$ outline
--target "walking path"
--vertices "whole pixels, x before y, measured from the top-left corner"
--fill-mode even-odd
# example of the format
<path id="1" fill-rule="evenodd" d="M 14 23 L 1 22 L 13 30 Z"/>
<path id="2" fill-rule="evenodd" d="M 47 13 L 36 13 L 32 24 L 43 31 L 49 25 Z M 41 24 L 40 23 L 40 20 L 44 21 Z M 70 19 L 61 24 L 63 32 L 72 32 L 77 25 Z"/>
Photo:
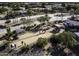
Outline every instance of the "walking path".
<path id="1" fill-rule="evenodd" d="M 49 31 L 48 29 L 45 33 L 41 34 L 39 34 L 39 32 L 34 33 L 32 32 L 26 32 L 25 34 L 21 35 L 20 35 L 18 40 L 13 41 L 14 45 L 15 43 L 17 47 L 21 46 L 22 45 L 21 42 L 24 41 L 22 42 L 26 43 L 26 45 L 32 44 L 37 42 L 35 41 L 37 41 L 39 37 L 46 38 L 51 38 L 49 37 L 53 34 L 49 32 Z M 59 33 L 55 34 L 57 35 L 63 32 L 64 30 L 65 29 L 61 29 Z"/>
<path id="2" fill-rule="evenodd" d="M 37 41 L 39 37 L 45 38 L 49 38 L 52 34 L 52 33 L 47 32 L 43 34 L 33 33 L 28 32 L 23 35 L 20 35 L 18 40 L 13 41 L 14 45 L 15 43 L 17 47 L 21 46 L 21 44 L 22 40 L 25 44 L 26 42 L 26 45 L 33 44 L 31 43 L 36 43 L 36 41 Z"/>

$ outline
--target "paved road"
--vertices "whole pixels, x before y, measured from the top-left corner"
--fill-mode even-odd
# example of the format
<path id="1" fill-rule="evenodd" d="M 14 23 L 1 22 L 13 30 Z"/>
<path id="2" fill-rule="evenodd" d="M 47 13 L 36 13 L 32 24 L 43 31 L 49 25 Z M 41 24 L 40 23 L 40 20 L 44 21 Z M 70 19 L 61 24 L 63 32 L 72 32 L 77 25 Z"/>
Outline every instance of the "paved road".
<path id="1" fill-rule="evenodd" d="M 21 18 L 25 18 L 28 19 L 26 18 L 31 19 L 35 19 L 39 17 L 43 16 L 45 15 L 33 15 L 35 16 L 26 17 L 28 16 L 24 17 L 21 17 L 13 19 L 9 19 L 12 21 L 10 22 L 18 21 L 19 22 Z M 59 14 L 61 13 L 56 13 L 54 14 L 48 14 L 49 17 L 52 17 L 48 20 L 51 21 L 62 20 L 62 17 L 55 16 L 53 15 Z M 65 13 L 68 15 L 64 16 L 63 15 L 63 20 L 68 20 L 66 19 L 70 17 L 71 16 L 67 14 L 69 13 Z M 0 34 L 2 34 L 6 33 L 6 30 L 4 29 L 0 29 Z M 21 25 L 19 26 L 11 27 L 11 31 L 12 30 L 19 28 L 21 26 L 23 25 Z M 5 22 L 5 20 L 0 20 L 0 24 L 4 24 Z"/>

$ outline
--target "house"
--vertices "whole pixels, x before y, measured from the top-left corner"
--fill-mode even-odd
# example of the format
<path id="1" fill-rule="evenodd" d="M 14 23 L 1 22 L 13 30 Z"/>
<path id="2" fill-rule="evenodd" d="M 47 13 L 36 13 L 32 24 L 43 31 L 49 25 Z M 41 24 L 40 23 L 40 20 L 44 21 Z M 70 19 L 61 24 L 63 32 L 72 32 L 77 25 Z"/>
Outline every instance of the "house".
<path id="1" fill-rule="evenodd" d="M 79 30 L 79 19 L 77 17 L 73 17 L 69 19 L 64 21 L 64 25 L 66 30 L 69 30 L 74 32 L 78 32 Z"/>

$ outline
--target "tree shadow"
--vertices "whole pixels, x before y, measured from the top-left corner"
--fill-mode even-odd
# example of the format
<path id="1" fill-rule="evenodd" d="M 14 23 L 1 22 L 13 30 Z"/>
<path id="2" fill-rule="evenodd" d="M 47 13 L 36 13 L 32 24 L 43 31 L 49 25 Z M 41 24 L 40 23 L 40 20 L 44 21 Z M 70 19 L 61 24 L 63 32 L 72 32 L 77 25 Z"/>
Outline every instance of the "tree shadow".
<path id="1" fill-rule="evenodd" d="M 75 45 L 77 46 L 74 46 L 72 50 L 75 55 L 78 56 L 79 56 L 79 45 Z"/>

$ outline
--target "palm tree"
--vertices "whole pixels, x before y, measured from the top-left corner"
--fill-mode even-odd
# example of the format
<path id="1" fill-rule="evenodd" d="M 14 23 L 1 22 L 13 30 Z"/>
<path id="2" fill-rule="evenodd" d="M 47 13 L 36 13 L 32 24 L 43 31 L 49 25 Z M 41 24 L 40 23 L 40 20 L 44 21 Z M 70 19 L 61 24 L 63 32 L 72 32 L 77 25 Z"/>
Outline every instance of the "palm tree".
<path id="1" fill-rule="evenodd" d="M 10 27 L 7 27 L 7 33 L 8 39 L 10 42 L 11 38 L 11 31 Z"/>
<path id="2" fill-rule="evenodd" d="M 8 44 L 10 44 L 12 40 L 11 37 L 12 39 L 12 34 L 10 26 L 10 21 L 8 20 L 5 22 L 6 26 L 6 30 L 7 34 L 6 32 L 6 37 Z"/>

